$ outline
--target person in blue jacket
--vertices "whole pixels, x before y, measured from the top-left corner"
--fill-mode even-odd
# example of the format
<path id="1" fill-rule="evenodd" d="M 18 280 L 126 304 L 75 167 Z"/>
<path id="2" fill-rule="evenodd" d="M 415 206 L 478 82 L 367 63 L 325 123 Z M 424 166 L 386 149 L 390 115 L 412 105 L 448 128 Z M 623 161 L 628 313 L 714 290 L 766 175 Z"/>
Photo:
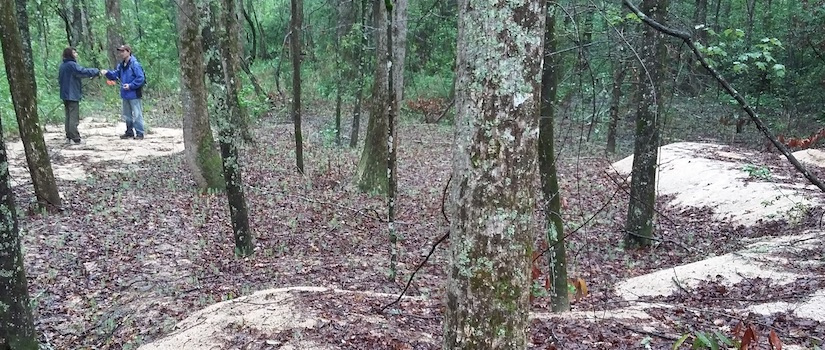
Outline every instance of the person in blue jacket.
<path id="1" fill-rule="evenodd" d="M 144 139 L 144 129 L 142 103 L 142 88 L 145 82 L 145 77 L 143 69 L 137 60 L 132 54 L 132 48 L 128 45 L 121 45 L 116 49 L 118 56 L 121 61 L 114 70 L 106 72 L 105 75 L 108 80 L 119 81 L 121 86 L 120 93 L 122 100 L 122 116 L 126 124 L 126 132 L 119 137 L 122 139 L 133 139 L 140 140 Z"/>
<path id="2" fill-rule="evenodd" d="M 60 97 L 64 103 L 65 123 L 66 145 L 81 144 L 82 140 L 78 130 L 79 120 L 79 103 L 82 98 L 82 85 L 81 78 L 87 77 L 91 78 L 107 73 L 96 68 L 84 68 L 77 63 L 78 53 L 73 47 L 66 47 L 63 52 L 63 62 L 59 67 L 58 78 L 60 93 Z"/>

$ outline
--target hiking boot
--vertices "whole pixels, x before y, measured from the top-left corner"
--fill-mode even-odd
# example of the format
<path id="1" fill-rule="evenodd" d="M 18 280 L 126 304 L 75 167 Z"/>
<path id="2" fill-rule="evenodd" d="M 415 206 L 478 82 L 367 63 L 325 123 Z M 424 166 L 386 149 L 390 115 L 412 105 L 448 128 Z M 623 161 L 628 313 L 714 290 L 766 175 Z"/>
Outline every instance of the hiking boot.
<path id="1" fill-rule="evenodd" d="M 129 139 L 134 138 L 134 135 L 126 134 L 120 136 L 120 139 Z"/>
<path id="2" fill-rule="evenodd" d="M 73 141 L 71 139 L 67 138 L 64 143 L 66 145 L 72 145 Z"/>
<path id="3" fill-rule="evenodd" d="M 72 144 L 77 145 L 82 145 L 86 143 L 81 139 L 76 139 L 78 140 L 74 140 L 73 139 Z"/>
<path id="4" fill-rule="evenodd" d="M 134 138 L 137 140 L 143 140 L 144 138 L 144 136 L 143 135 L 139 135 Z"/>

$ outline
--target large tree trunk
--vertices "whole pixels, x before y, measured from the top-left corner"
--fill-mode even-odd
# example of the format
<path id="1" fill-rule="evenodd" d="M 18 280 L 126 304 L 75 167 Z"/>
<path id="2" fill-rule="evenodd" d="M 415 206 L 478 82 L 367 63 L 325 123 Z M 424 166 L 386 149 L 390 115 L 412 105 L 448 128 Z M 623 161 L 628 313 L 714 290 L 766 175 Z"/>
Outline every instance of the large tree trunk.
<path id="1" fill-rule="evenodd" d="M 222 174 L 222 168 L 220 155 L 216 149 L 209 121 L 206 84 L 204 78 L 205 73 L 204 58 L 201 31 L 201 11 L 198 7 L 195 0 L 179 0 L 177 8 L 177 16 L 180 52 L 181 80 L 182 84 L 181 97 L 183 108 L 183 129 L 186 160 L 192 175 L 199 189 L 206 191 L 210 189 L 222 190 L 226 187 Z"/>
<path id="2" fill-rule="evenodd" d="M 295 150 L 296 158 L 296 166 L 299 173 L 303 174 L 304 170 L 303 149 L 301 123 L 301 39 L 301 31 L 303 12 L 303 4 L 302 0 L 291 0 L 291 25 L 290 48 L 293 70 L 292 79 L 293 93 L 292 116 L 294 127 Z"/>
<path id="3" fill-rule="evenodd" d="M 231 28 L 235 10 L 233 0 L 222 0 L 219 7 L 218 0 L 211 0 L 208 18 L 210 25 L 204 32 L 204 40 L 207 44 L 210 59 L 207 65 L 207 75 L 210 81 L 210 94 L 213 101 L 210 115 L 214 115 L 219 129 L 219 139 L 225 184 L 235 242 L 235 254 L 239 256 L 247 256 L 253 253 L 252 233 L 248 221 L 248 214 L 243 187 L 238 149 L 237 145 L 240 141 L 239 120 L 242 116 L 238 99 L 237 80 L 238 58 L 237 54 L 238 45 L 234 42 L 237 38 L 236 32 Z"/>
<path id="4" fill-rule="evenodd" d="M 451 196 L 453 219 L 450 234 L 450 267 L 444 323 L 444 349 L 525 349 L 528 343 L 526 331 L 528 324 L 530 282 L 528 273 L 533 239 L 534 184 L 537 159 L 538 116 L 545 13 L 545 0 L 527 0 L 518 4 L 503 0 L 472 3 L 468 0 L 461 0 L 457 57 L 457 96 Z"/>
<path id="5" fill-rule="evenodd" d="M 115 49 L 119 46 L 124 43 L 121 34 L 122 28 L 120 0 L 105 0 L 106 24 L 107 50 L 106 50 L 109 63 L 109 67 L 115 67 L 118 62 Z M 178 16 L 180 17 L 182 9 L 178 8 Z M 181 54 L 181 66 L 183 63 L 183 54 Z M 178 18 L 179 26 L 183 19 Z M 188 43 L 182 40 L 182 44 L 185 45 Z M 186 56 L 188 60 L 192 56 Z M 193 24 L 189 23 L 187 25 L 191 26 Z M 198 50 L 202 52 L 202 48 Z M 178 28 L 180 32 L 182 29 Z"/>
<path id="6" fill-rule="evenodd" d="M 654 233 L 654 217 L 659 138 L 659 120 L 662 107 L 661 85 L 666 54 L 663 34 L 647 25 L 641 48 L 639 52 L 643 69 L 639 70 L 641 100 L 637 106 L 636 129 L 629 206 L 627 216 L 625 241 L 628 247 L 649 246 Z M 667 13 L 668 0 L 643 0 L 641 8 L 643 12 L 662 24 Z"/>
<path id="7" fill-rule="evenodd" d="M 357 187 L 363 192 L 372 193 L 386 194 L 388 185 L 386 173 L 387 165 L 387 115 L 389 99 L 388 92 L 388 83 L 389 69 L 385 58 L 387 54 L 387 33 L 382 30 L 376 30 L 374 35 L 376 39 L 376 53 L 377 61 L 370 105 L 370 115 L 363 149 L 356 174 Z M 383 1 L 373 1 L 374 28 L 385 28 L 388 19 Z"/>
<path id="8" fill-rule="evenodd" d="M 541 112 L 539 127 L 539 164 L 546 219 L 548 250 L 548 264 L 553 284 L 551 295 L 551 305 L 554 312 L 568 311 L 570 307 L 568 291 L 565 238 L 564 237 L 564 228 L 561 213 L 561 200 L 559 188 L 554 145 L 554 132 L 555 102 L 557 93 L 559 64 L 562 62 L 552 53 L 556 51 L 555 17 L 555 9 L 550 9 L 551 13 L 547 19 L 545 34 L 544 55 L 544 62 L 542 75 Z"/>
<path id="9" fill-rule="evenodd" d="M 9 86 L 15 87 L 10 90 L 20 134 L 23 144 L 37 202 L 40 208 L 54 210 L 61 207 L 61 202 L 39 121 L 36 96 L 35 77 L 31 74 L 34 70 L 27 68 L 26 59 L 15 12 L 15 6 L 12 0 L 0 0 L 0 40 Z"/>
<path id="10" fill-rule="evenodd" d="M 29 350 L 37 350 L 39 346 L 31 311 L 19 236 L 19 229 L 13 193 L 10 183 L 8 161 L 4 140 L 0 134 L 0 349 Z M 0 6 L 3 16 L 0 22 L 6 21 L 7 6 L 11 6 L 11 0 L 2 0 Z M 10 23 L 0 25 L 0 34 L 5 36 L 6 30 Z M 0 130 L 2 130 L 2 123 L 0 123 Z"/>

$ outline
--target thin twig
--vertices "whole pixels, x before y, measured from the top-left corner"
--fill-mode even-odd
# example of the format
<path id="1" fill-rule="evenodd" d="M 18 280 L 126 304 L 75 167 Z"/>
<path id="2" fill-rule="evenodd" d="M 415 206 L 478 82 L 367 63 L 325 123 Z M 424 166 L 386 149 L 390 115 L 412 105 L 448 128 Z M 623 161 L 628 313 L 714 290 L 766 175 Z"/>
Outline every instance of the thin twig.
<path id="1" fill-rule="evenodd" d="M 415 275 L 423 266 L 429 259 L 434 252 L 437 246 L 442 242 L 449 236 L 450 232 L 449 227 L 450 223 L 447 217 L 446 212 L 445 206 L 447 190 L 450 184 L 452 178 L 452 174 L 448 179 L 447 183 L 444 188 L 442 195 L 441 211 L 443 216 L 445 220 L 448 224 L 448 228 L 447 233 L 442 236 L 439 240 L 434 243 L 426 257 L 419 264 L 416 268 L 412 273 L 402 292 L 398 295 L 397 299 L 381 308 L 379 312 L 384 312 L 387 308 L 399 302 L 403 297 L 406 292 L 410 286 Z"/>

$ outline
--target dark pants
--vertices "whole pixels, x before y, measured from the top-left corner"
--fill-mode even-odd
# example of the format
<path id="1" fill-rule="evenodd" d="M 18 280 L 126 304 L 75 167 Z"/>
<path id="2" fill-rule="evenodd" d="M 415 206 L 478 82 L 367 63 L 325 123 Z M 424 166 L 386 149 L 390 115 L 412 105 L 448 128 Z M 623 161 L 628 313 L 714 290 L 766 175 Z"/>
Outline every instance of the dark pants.
<path id="1" fill-rule="evenodd" d="M 78 131 L 79 119 L 79 101 L 64 101 L 65 121 L 65 128 L 66 138 L 77 142 L 81 140 L 81 137 Z"/>

